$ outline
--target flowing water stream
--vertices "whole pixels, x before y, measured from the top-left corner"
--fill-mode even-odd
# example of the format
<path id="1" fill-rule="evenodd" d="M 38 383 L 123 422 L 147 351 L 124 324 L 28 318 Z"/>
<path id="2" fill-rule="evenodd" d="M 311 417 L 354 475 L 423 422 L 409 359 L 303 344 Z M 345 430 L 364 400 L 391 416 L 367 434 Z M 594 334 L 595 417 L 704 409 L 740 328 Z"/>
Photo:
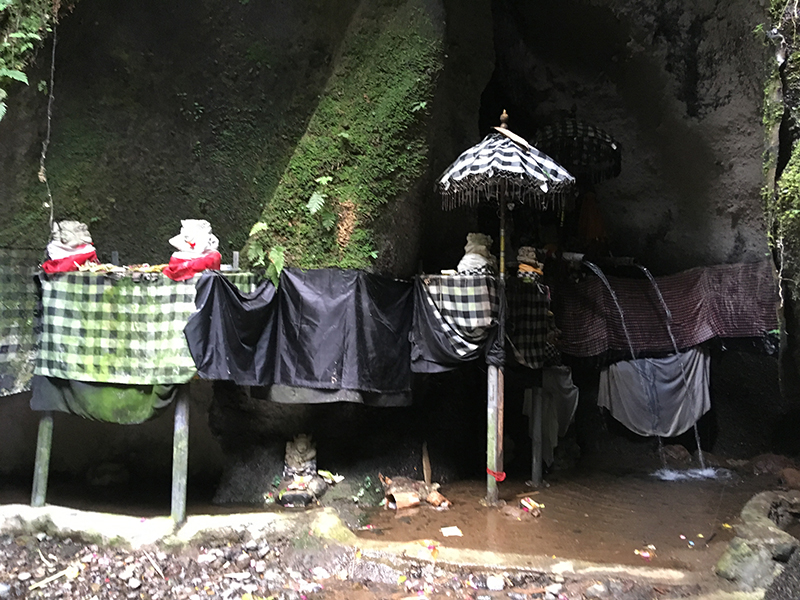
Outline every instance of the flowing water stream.
<path id="1" fill-rule="evenodd" d="M 693 428 L 698 451 L 698 457 L 701 467 L 683 472 L 674 471 L 667 467 L 662 438 L 658 435 L 659 450 L 662 466 L 654 475 L 663 480 L 699 479 L 715 478 L 722 475 L 712 468 L 707 468 L 700 443 L 699 433 L 695 422 Z M 672 315 L 654 278 L 647 268 L 641 265 L 636 265 L 650 281 L 665 312 L 665 322 L 669 336 L 676 354 L 679 360 L 684 384 L 689 389 L 688 381 L 675 338 L 671 327 Z M 610 294 L 620 317 L 623 330 L 633 361 L 636 357 L 632 341 L 626 323 L 624 314 L 616 294 L 602 270 L 595 264 L 584 260 L 585 265 L 598 276 Z M 658 404 L 651 404 L 650 408 L 654 418 L 654 423 L 658 421 Z M 649 396 L 646 392 L 646 388 L 643 374 L 640 373 L 645 397 Z"/>

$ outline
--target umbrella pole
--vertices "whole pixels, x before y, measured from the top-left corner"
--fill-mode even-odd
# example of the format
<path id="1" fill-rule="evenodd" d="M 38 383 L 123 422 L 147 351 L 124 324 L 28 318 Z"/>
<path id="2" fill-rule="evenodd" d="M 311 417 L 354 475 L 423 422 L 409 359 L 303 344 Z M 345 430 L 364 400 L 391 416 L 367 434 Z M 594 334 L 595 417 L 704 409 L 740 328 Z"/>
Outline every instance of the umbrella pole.
<path id="1" fill-rule="evenodd" d="M 503 441 L 504 419 L 504 367 L 489 366 L 487 372 L 487 491 L 486 502 L 488 506 L 497 505 L 499 497 L 497 474 L 503 474 Z M 504 194 L 500 201 L 500 258 L 498 286 L 505 287 L 505 203 Z M 505 325 L 501 319 L 498 323 L 498 334 L 501 344 L 505 344 Z M 504 298 L 505 294 L 499 294 L 499 298 Z"/>

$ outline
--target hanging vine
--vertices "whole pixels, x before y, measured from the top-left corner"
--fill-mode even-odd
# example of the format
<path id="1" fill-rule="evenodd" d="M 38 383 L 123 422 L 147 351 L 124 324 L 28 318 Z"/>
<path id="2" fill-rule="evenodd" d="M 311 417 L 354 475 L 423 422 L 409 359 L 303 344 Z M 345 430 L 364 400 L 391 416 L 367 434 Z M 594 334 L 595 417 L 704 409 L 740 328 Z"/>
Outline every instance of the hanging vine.
<path id="1" fill-rule="evenodd" d="M 19 83 L 29 85 L 25 69 L 31 61 L 42 42 L 52 31 L 61 7 L 61 0 L 0 0 L 0 121 L 5 116 L 7 109 L 5 101 L 8 96 L 8 87 Z"/>

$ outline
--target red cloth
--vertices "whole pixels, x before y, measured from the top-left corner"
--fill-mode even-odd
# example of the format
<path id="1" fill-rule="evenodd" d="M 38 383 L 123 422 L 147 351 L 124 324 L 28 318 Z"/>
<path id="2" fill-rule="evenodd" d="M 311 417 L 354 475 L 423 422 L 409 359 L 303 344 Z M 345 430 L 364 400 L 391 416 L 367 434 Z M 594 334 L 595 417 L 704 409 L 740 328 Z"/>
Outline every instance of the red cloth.
<path id="1" fill-rule="evenodd" d="M 192 259 L 182 259 L 171 257 L 168 266 L 164 268 L 162 272 L 170 278 L 176 281 L 183 281 L 192 278 L 194 275 L 207 269 L 212 269 L 219 270 L 221 263 L 221 254 L 218 252 L 210 252 L 198 258 Z"/>
<path id="2" fill-rule="evenodd" d="M 77 254 L 58 259 L 51 259 L 46 261 L 42 264 L 42 268 L 45 273 L 54 273 L 76 271 L 78 270 L 78 266 L 90 261 L 93 262 L 100 262 L 94 250 L 87 253 Z"/>

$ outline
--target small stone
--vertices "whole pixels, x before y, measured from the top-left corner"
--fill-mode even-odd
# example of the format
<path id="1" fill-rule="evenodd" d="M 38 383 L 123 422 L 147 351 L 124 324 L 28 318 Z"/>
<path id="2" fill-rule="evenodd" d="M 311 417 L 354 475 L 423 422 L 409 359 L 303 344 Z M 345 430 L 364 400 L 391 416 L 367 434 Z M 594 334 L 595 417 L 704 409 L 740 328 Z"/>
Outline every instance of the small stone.
<path id="1" fill-rule="evenodd" d="M 123 571 L 118 574 L 118 578 L 123 580 L 127 580 L 131 579 L 134 575 L 135 571 L 133 565 L 126 567 Z"/>
<path id="2" fill-rule="evenodd" d="M 603 583 L 597 582 L 585 590 L 584 596 L 589 599 L 601 598 L 606 595 L 607 591 L 606 587 Z"/>
<path id="3" fill-rule="evenodd" d="M 94 559 L 93 554 L 89 553 L 80 558 L 81 562 L 86 564 L 91 562 Z"/>
<path id="4" fill-rule="evenodd" d="M 238 569 L 243 569 L 249 566 L 251 559 L 248 553 L 242 553 L 235 558 L 234 563 Z"/>
<path id="5" fill-rule="evenodd" d="M 267 565 L 266 561 L 262 560 L 255 561 L 254 568 L 256 572 L 257 573 L 263 573 L 266 571 Z"/>
<path id="6" fill-rule="evenodd" d="M 555 596 L 557 596 L 560 592 L 562 588 L 562 584 L 557 582 L 556 582 L 545 587 L 546 594 L 547 593 L 549 593 Z"/>
<path id="7" fill-rule="evenodd" d="M 496 575 L 491 575 L 487 577 L 486 582 L 487 589 L 494 591 L 502 591 L 505 586 L 504 577 Z"/>
<path id="8" fill-rule="evenodd" d="M 27 572 L 21 572 L 17 575 L 17 579 L 20 581 L 25 581 L 29 580 L 32 576 L 31 573 Z"/>
<path id="9" fill-rule="evenodd" d="M 215 554 L 208 553 L 206 554 L 202 554 L 198 556 L 196 562 L 199 564 L 207 564 L 213 562 L 218 558 Z"/>
<path id="10" fill-rule="evenodd" d="M 48 537 L 46 533 L 42 532 L 40 532 L 36 534 L 36 536 L 37 540 L 41 542 L 45 540 Z"/>
<path id="11" fill-rule="evenodd" d="M 132 589 L 137 589 L 142 586 L 142 582 L 138 579 L 134 577 L 131 577 L 128 581 L 128 586 Z"/>
<path id="12" fill-rule="evenodd" d="M 4 598 L 10 596 L 11 586 L 5 583 L 0 583 L 0 598 Z"/>
<path id="13" fill-rule="evenodd" d="M 250 540 L 245 543 L 245 548 L 249 550 L 252 550 L 257 548 L 259 543 L 257 540 L 253 539 Z"/>
<path id="14" fill-rule="evenodd" d="M 314 579 L 319 580 L 330 579 L 331 575 L 325 568 L 318 566 L 311 569 L 311 573 Z"/>

